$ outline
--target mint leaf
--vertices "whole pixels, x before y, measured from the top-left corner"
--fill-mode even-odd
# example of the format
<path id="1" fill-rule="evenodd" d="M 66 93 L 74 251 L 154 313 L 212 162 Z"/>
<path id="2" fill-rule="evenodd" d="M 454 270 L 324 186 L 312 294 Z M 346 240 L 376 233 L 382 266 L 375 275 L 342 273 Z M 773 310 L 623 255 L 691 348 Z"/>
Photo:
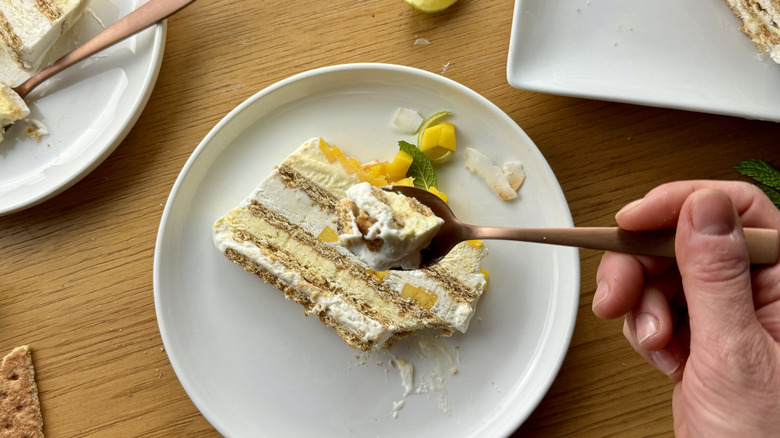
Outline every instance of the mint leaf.
<path id="1" fill-rule="evenodd" d="M 780 190 L 780 172 L 769 163 L 762 159 L 752 159 L 743 161 L 734 166 L 734 170 L 742 174 L 752 178 L 768 187 L 776 190 Z"/>
<path id="2" fill-rule="evenodd" d="M 426 190 L 432 187 L 438 188 L 437 173 L 432 163 L 428 157 L 418 149 L 418 147 L 405 141 L 399 141 L 399 146 L 400 150 L 405 152 L 412 156 L 413 161 L 406 175 L 408 177 L 414 177 L 414 186 Z"/>

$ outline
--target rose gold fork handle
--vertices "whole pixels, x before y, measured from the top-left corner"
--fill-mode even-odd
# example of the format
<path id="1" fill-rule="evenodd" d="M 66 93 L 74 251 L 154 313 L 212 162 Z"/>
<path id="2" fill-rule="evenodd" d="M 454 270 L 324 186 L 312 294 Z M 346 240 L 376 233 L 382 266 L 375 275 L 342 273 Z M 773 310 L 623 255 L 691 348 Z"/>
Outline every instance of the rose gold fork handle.
<path id="1" fill-rule="evenodd" d="M 466 239 L 490 239 L 513 240 L 559 245 L 636 254 L 675 257 L 674 245 L 675 229 L 640 232 L 631 232 L 615 227 L 546 228 L 510 228 L 469 226 L 471 232 Z M 744 228 L 751 264 L 773 264 L 777 262 L 780 249 L 780 236 L 776 229 Z"/>
<path id="2" fill-rule="evenodd" d="M 80 61 L 137 33 L 156 23 L 162 21 L 196 0 L 151 0 L 107 28 L 85 43 L 59 59 L 37 74 L 13 89 L 23 98 L 34 88 L 52 76 Z"/>

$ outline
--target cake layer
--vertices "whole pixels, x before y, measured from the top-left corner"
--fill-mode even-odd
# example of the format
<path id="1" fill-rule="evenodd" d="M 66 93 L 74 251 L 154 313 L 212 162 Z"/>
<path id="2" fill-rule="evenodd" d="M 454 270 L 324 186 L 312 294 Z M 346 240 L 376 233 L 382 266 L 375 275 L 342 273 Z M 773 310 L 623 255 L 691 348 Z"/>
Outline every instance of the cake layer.
<path id="1" fill-rule="evenodd" d="M 46 54 L 58 39 L 81 17 L 87 6 L 89 0 L 3 0 L 0 4 L 0 40 L 5 51 L 4 56 L 0 57 L 0 62 L 7 62 L 12 61 L 19 69 L 32 73 L 36 72 L 43 67 L 42 63 Z M 4 66 L 0 71 L 13 71 L 13 66 Z"/>
<path id="2" fill-rule="evenodd" d="M 727 0 L 735 15 L 741 19 L 743 23 L 740 28 L 744 33 L 748 35 L 761 52 L 768 52 L 770 56 L 776 63 L 780 63 L 780 0 Z"/>
<path id="3" fill-rule="evenodd" d="M 347 172 L 338 162 L 330 163 L 319 148 L 319 139 L 314 138 L 306 142 L 273 171 L 241 204 L 216 222 L 213 228 L 215 245 L 230 259 L 284 292 L 287 297 L 303 305 L 308 314 L 317 316 L 327 325 L 333 328 L 352 347 L 365 350 L 389 345 L 392 341 L 424 329 L 432 329 L 446 335 L 455 330 L 466 332 L 476 303 L 486 286 L 485 278 L 478 267 L 486 252 L 484 247 L 462 243 L 438 265 L 421 270 L 376 272 L 338 243 L 336 205 L 350 187 L 360 182 L 356 176 Z"/>

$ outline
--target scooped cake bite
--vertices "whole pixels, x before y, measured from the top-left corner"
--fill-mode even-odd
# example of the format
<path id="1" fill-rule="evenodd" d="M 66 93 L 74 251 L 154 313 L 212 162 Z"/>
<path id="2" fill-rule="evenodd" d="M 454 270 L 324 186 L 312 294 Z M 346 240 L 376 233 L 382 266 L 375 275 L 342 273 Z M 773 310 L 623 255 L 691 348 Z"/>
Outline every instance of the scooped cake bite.
<path id="1" fill-rule="evenodd" d="M 301 304 L 309 315 L 317 316 L 325 325 L 334 329 L 351 347 L 365 351 L 389 346 L 395 340 L 426 330 L 449 336 L 456 330 L 466 332 L 478 301 L 486 287 L 486 277 L 480 270 L 480 263 L 487 253 L 485 246 L 462 242 L 439 263 L 429 268 L 405 271 L 382 271 L 373 269 L 339 242 L 338 206 L 351 187 L 367 182 L 360 179 L 364 176 L 354 165 L 356 160 L 344 157 L 323 140 L 314 138 L 307 141 L 276 167 L 256 189 L 235 208 L 217 220 L 212 229 L 215 245 L 229 259 L 283 292 L 287 298 Z M 418 236 L 426 233 L 414 232 Z"/>
<path id="2" fill-rule="evenodd" d="M 443 224 L 443 220 L 435 216 L 430 209 L 415 199 L 396 193 L 386 191 L 364 182 L 353 186 L 347 190 L 345 199 L 341 200 L 337 206 L 337 213 L 339 224 L 339 236 L 342 244 L 373 269 L 380 271 L 398 267 L 406 269 L 413 269 L 420 266 L 420 251 L 427 246 Z"/>

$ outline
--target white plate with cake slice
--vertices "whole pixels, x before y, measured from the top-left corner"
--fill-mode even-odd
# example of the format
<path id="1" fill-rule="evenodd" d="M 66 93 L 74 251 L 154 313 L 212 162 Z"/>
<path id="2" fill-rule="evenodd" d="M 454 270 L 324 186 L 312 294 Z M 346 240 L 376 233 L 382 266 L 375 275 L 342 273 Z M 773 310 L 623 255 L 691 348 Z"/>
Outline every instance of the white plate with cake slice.
<path id="1" fill-rule="evenodd" d="M 448 109 L 458 132 L 458 149 L 449 163 L 439 167 L 439 188 L 450 196 L 450 206 L 465 221 L 487 225 L 568 227 L 573 224 L 566 200 L 554 174 L 535 145 L 510 117 L 476 92 L 439 75 L 407 67 L 379 64 L 351 64 L 307 71 L 268 87 L 237 107 L 214 128 L 195 150 L 177 179 L 163 213 L 155 253 L 154 276 L 155 305 L 161 334 L 174 370 L 191 399 L 220 433 L 232 437 L 285 436 L 289 437 L 402 436 L 493 437 L 509 435 L 528 417 L 551 385 L 567 351 L 575 321 L 579 295 L 579 257 L 577 249 L 512 242 L 487 241 L 489 253 L 481 266 L 489 272 L 489 285 L 476 310 L 467 333 L 445 338 L 411 337 L 398 342 L 389 351 L 365 353 L 353 349 L 315 317 L 306 317 L 301 306 L 284 298 L 283 294 L 228 260 L 212 243 L 212 224 L 244 199 L 276 166 L 308 138 L 321 137 L 362 161 L 391 159 L 397 151 L 399 139 L 414 143 L 416 139 L 393 128 L 392 117 L 398 107 L 414 108 L 425 116 Z M 470 145 L 499 162 L 522 160 L 527 177 L 516 201 L 502 202 L 487 184 L 464 168 L 462 149 Z M 404 363 L 414 363 L 414 375 L 402 373 Z"/>
<path id="2" fill-rule="evenodd" d="M 685 0 L 564 0 L 556 1 L 534 0 L 515 0 L 515 4 L 507 69 L 508 82 L 515 88 L 539 92 L 775 121 L 780 121 L 780 67 L 766 54 L 762 54 L 746 35 L 740 31 L 741 20 L 733 14 L 726 0 L 699 1 Z"/>
<path id="3" fill-rule="evenodd" d="M 16 212 L 40 203 L 60 193 L 80 180 L 100 164 L 124 139 L 140 115 L 150 96 L 161 65 L 165 41 L 166 25 L 162 22 L 107 49 L 57 75 L 36 89 L 25 99 L 31 111 L 29 118 L 42 122 L 50 132 L 38 141 L 25 132 L 26 122 L 17 122 L 6 131 L 4 141 L 0 142 L 0 215 Z M 94 0 L 84 15 L 53 49 L 65 53 L 69 47 L 85 41 L 138 7 L 145 0 Z"/>

